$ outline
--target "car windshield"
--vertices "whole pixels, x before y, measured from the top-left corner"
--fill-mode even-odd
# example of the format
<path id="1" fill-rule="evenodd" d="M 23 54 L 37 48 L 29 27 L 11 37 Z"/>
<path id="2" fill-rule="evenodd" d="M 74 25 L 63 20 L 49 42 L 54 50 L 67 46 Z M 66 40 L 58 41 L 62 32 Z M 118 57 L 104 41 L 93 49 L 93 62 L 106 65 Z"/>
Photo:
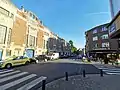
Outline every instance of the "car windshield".
<path id="1" fill-rule="evenodd" d="M 120 90 L 120 54 L 120 0 L 0 0 L 0 90 Z"/>

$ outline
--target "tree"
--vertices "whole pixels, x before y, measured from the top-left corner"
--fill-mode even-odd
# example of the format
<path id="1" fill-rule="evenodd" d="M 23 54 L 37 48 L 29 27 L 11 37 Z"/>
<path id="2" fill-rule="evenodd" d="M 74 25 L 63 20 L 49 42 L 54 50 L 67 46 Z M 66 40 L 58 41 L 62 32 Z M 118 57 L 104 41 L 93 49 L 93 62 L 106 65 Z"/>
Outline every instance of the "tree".
<path id="1" fill-rule="evenodd" d="M 70 39 L 69 43 L 72 48 L 73 46 L 73 41 L 71 40 Z"/>
<path id="2" fill-rule="evenodd" d="M 71 51 L 72 53 L 76 53 L 77 49 L 74 45 L 72 40 L 70 40 L 69 43 L 71 47 Z"/>

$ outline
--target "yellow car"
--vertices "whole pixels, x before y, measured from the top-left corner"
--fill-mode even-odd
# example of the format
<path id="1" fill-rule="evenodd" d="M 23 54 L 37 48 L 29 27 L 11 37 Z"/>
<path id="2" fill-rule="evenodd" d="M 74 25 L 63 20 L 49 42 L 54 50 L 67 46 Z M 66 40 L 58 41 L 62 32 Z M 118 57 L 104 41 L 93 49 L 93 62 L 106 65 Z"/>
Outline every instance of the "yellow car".
<path id="1" fill-rule="evenodd" d="M 0 68 L 12 68 L 10 67 L 15 66 L 25 64 L 29 64 L 30 62 L 29 58 L 24 56 L 19 56 L 15 57 L 16 56 L 12 57 L 11 57 L 5 60 L 1 61 L 0 62 Z"/>

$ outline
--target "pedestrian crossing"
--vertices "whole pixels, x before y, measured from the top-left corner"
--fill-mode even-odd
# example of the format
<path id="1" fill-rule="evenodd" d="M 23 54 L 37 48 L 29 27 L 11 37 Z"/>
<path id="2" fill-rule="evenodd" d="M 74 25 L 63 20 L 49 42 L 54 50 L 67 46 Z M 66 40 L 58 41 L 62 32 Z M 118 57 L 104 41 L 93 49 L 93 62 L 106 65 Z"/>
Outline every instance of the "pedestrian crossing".
<path id="1" fill-rule="evenodd" d="M 12 70 L 0 70 L 0 90 L 31 90 L 33 88 L 38 85 L 40 87 L 39 85 L 42 81 L 46 79 L 46 78 L 48 78 L 43 76 L 39 77 L 35 74 L 31 74 L 27 72 L 23 72 L 19 70 L 15 70 L 11 69 Z"/>
<path id="2" fill-rule="evenodd" d="M 100 69 L 104 70 L 102 71 L 109 75 L 120 75 L 120 68 L 98 68 Z"/>

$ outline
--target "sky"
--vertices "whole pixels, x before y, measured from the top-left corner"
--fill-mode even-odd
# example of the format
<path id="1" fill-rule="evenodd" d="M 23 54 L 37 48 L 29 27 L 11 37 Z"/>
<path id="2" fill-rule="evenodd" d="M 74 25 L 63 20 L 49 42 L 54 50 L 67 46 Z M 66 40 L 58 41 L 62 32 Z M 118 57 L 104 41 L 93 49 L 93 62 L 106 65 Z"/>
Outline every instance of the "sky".
<path id="1" fill-rule="evenodd" d="M 29 10 L 33 12 L 38 16 L 40 20 L 42 20 L 45 25 L 52 31 L 57 34 L 61 37 L 68 41 L 71 40 L 73 41 L 75 46 L 78 48 L 84 48 L 85 44 L 85 31 L 86 31 L 98 25 L 99 25 L 110 22 L 111 18 L 109 3 L 109 0 L 12 0 L 15 5 L 20 8 L 22 5 L 27 10 Z"/>

